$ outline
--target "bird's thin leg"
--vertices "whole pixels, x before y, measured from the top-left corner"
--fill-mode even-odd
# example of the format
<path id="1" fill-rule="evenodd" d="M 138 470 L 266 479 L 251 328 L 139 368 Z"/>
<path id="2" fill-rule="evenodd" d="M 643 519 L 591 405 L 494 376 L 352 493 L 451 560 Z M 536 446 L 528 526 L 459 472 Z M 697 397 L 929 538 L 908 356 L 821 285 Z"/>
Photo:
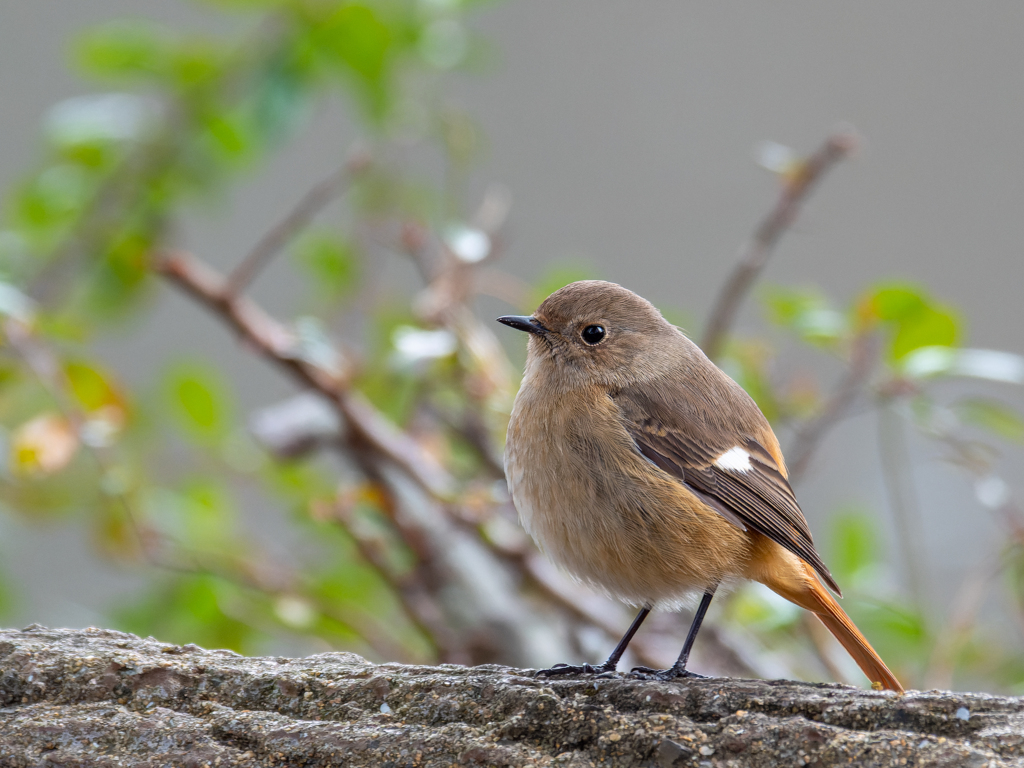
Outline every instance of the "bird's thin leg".
<path id="1" fill-rule="evenodd" d="M 558 664 L 551 668 L 537 671 L 536 676 L 548 676 L 582 674 L 597 674 L 614 672 L 629 643 L 647 616 L 650 612 L 650 608 L 644 607 L 639 612 L 626 632 L 619 641 L 606 661 L 598 667 L 588 664 L 576 665 Z"/>
<path id="2" fill-rule="evenodd" d="M 669 680 L 688 677 L 699 678 L 704 676 L 685 670 L 689 655 L 707 610 L 715 593 L 716 586 L 705 592 L 697 610 L 680 654 L 673 666 L 665 670 L 656 670 L 644 667 L 638 667 L 631 670 L 630 676 L 647 679 Z"/>

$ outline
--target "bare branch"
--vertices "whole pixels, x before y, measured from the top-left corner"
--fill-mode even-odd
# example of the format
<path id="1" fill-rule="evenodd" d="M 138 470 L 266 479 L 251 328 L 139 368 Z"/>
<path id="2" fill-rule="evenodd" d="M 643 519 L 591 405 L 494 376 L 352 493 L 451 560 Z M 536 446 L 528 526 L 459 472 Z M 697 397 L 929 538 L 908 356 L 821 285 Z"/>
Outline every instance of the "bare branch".
<path id="1" fill-rule="evenodd" d="M 996 579 L 1001 576 L 1005 566 L 1003 562 L 993 563 L 989 562 L 976 567 L 969 572 L 952 597 L 946 622 L 941 631 L 936 633 L 936 639 L 923 674 L 924 686 L 931 688 L 952 688 L 958 653 L 969 641 L 977 624 L 978 614 Z"/>
<path id="2" fill-rule="evenodd" d="M 368 450 L 392 463 L 434 498 L 446 498 L 453 484 L 447 472 L 414 441 L 402 433 L 368 402 L 350 387 L 350 374 L 343 358 L 339 355 L 342 371 L 333 371 L 300 357 L 295 335 L 246 297 L 233 296 L 226 293 L 227 285 L 224 277 L 190 254 L 179 252 L 163 258 L 156 267 L 166 278 L 227 323 L 248 345 L 303 384 L 321 393 L 334 405 L 347 430 L 346 438 L 351 445 Z"/>
<path id="3" fill-rule="evenodd" d="M 332 506 L 333 517 L 350 535 L 360 556 L 389 586 L 398 599 L 407 617 L 429 642 L 444 661 L 454 661 L 453 649 L 459 645 L 442 612 L 430 594 L 425 590 L 424 585 L 414 578 L 415 572 L 405 576 L 397 574 L 389 563 L 383 543 L 378 539 L 362 531 L 352 518 L 352 509 L 341 500 L 337 500 Z"/>
<path id="4" fill-rule="evenodd" d="M 781 235 L 792 225 L 811 190 L 830 168 L 853 151 L 859 142 L 852 132 L 841 132 L 830 136 L 818 151 L 805 160 L 796 171 L 785 178 L 775 207 L 756 229 L 752 238 L 741 250 L 739 262 L 719 294 L 712 308 L 701 345 L 708 358 L 715 359 L 720 356 L 723 344 L 744 299 L 770 257 Z"/>
<path id="5" fill-rule="evenodd" d="M 878 436 L 883 477 L 896 528 L 900 553 L 914 605 L 922 607 L 926 576 L 924 560 L 921 550 L 921 537 L 919 532 L 924 529 L 920 513 L 902 421 L 890 402 L 883 402 L 878 414 Z"/>
<path id="6" fill-rule="evenodd" d="M 817 415 L 797 428 L 795 443 L 789 455 L 794 458 L 789 467 L 789 479 L 792 484 L 798 483 L 817 449 L 826 435 L 846 414 L 868 382 L 877 360 L 878 342 L 874 336 L 861 334 L 854 338 L 847 370 L 833 393 Z"/>
<path id="7" fill-rule="evenodd" d="M 310 224 L 314 217 L 341 194 L 355 175 L 364 171 L 370 161 L 365 154 L 359 151 L 345 165 L 316 184 L 305 194 L 291 211 L 268 231 L 228 276 L 224 292 L 225 297 L 239 296 L 271 260 L 293 237 Z"/>

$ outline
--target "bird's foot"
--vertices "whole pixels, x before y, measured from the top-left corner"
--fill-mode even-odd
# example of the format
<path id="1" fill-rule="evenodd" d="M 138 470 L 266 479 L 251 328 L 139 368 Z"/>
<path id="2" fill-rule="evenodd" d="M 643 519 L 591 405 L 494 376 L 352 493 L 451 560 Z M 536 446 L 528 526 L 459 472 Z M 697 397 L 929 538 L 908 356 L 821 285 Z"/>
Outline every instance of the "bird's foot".
<path id="1" fill-rule="evenodd" d="M 707 679 L 707 676 L 702 675 L 686 670 L 684 667 L 674 666 L 664 670 L 658 670 L 645 667 L 636 667 L 631 670 L 628 676 L 633 679 L 667 681 L 682 679 Z"/>
<path id="2" fill-rule="evenodd" d="M 595 675 L 599 677 L 613 677 L 615 672 L 615 668 L 607 663 L 597 666 L 591 665 L 585 663 L 581 665 L 569 665 L 562 663 L 555 665 L 551 668 L 539 670 L 535 673 L 535 677 L 573 676 L 578 675 Z"/>

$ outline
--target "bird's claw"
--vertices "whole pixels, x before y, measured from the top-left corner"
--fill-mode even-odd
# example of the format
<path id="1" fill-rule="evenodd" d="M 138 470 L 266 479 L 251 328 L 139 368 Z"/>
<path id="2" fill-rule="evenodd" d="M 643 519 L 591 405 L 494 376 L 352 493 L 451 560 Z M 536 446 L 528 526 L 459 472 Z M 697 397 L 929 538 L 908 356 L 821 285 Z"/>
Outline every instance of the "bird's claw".
<path id="1" fill-rule="evenodd" d="M 658 670 L 645 667 L 636 667 L 631 670 L 628 675 L 631 678 L 642 680 L 646 680 L 669 681 L 681 679 L 707 679 L 707 676 L 692 672 L 685 669 L 674 666 L 664 670 Z"/>
<path id="2" fill-rule="evenodd" d="M 596 666 L 585 663 L 580 665 L 571 665 L 560 663 L 555 665 L 551 668 L 539 670 L 535 673 L 535 677 L 547 677 L 581 675 L 595 675 L 599 677 L 611 677 L 615 670 L 606 664 Z"/>

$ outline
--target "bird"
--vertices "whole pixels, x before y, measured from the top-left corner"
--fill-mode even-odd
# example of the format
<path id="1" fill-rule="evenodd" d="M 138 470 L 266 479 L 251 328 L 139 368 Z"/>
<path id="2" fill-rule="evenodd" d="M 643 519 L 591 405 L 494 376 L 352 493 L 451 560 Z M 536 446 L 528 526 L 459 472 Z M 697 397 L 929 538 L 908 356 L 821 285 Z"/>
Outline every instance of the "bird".
<path id="1" fill-rule="evenodd" d="M 616 283 L 586 279 L 554 291 L 531 316 L 506 315 L 497 321 L 529 334 L 525 372 L 509 421 L 504 460 L 507 483 L 522 524 L 548 558 L 576 579 L 641 610 L 607 660 L 600 666 L 559 664 L 537 675 L 612 674 L 631 640 L 651 610 L 673 610 L 701 598 L 679 657 L 669 669 L 633 668 L 634 678 L 666 680 L 700 676 L 686 669 L 689 655 L 715 591 L 744 579 L 755 581 L 816 616 L 854 659 L 874 687 L 903 692 L 902 685 L 833 597 L 842 591 L 815 548 L 811 532 L 791 486 L 779 442 L 754 400 L 648 301 Z"/>

